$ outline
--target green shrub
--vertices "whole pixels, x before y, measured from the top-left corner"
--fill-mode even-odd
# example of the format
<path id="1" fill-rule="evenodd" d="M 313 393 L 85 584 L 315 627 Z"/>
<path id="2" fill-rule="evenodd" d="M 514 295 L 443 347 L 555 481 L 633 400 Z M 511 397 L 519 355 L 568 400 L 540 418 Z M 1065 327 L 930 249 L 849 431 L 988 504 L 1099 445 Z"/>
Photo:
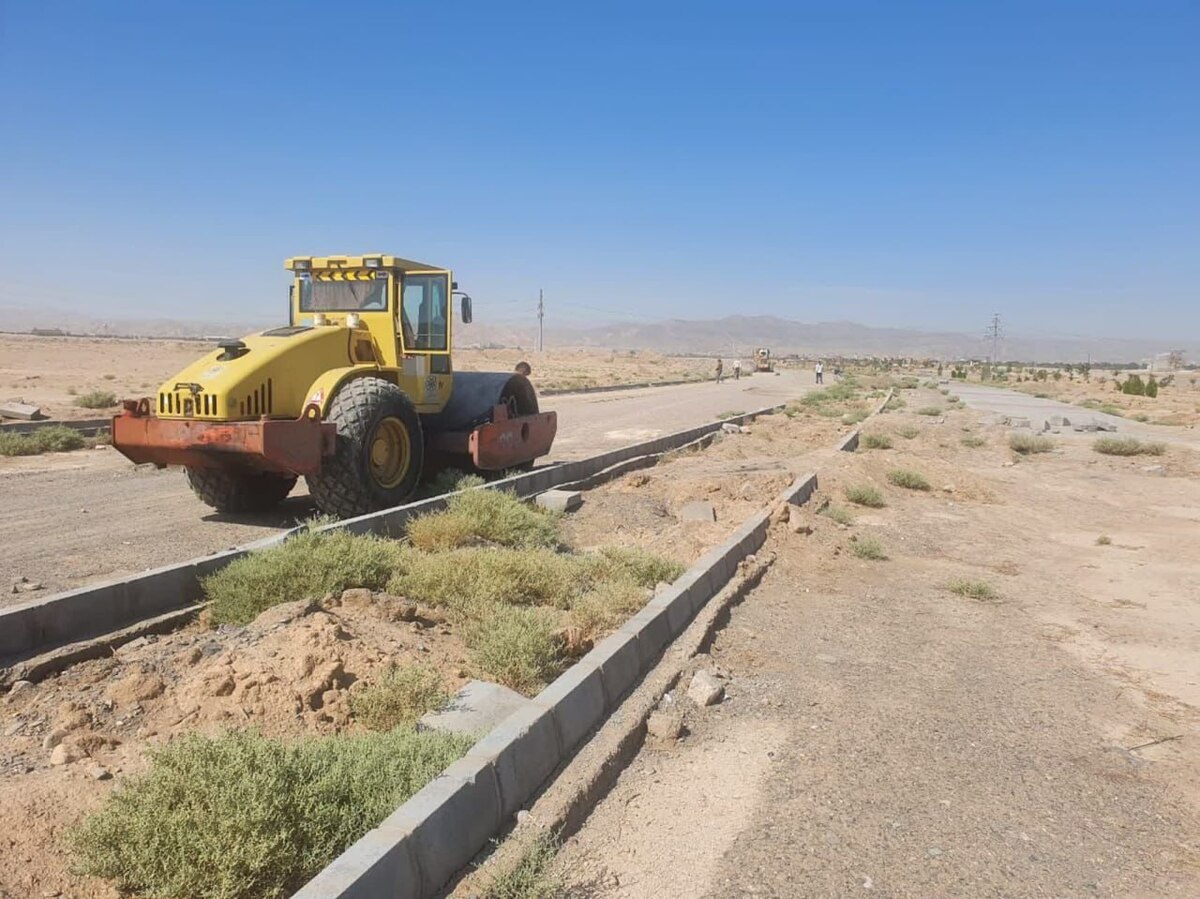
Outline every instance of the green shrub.
<path id="1" fill-rule="evenodd" d="M 882 561 L 888 558 L 882 546 L 879 541 L 873 538 L 862 538 L 852 542 L 851 547 L 855 556 L 862 559 L 874 561 Z"/>
<path id="2" fill-rule="evenodd" d="M 83 408 L 94 409 L 106 409 L 117 405 L 117 398 L 114 392 L 94 390 L 76 397 L 75 401 L 75 405 Z"/>
<path id="3" fill-rule="evenodd" d="M 554 517 L 538 508 L 523 502 L 511 494 L 497 490 L 469 490 L 449 497 L 445 510 L 418 517 L 409 523 L 407 529 L 409 539 L 417 548 L 427 551 L 444 550 L 480 541 L 511 547 L 550 547 L 558 543 L 558 525 Z"/>
<path id="4" fill-rule="evenodd" d="M 1112 544 L 1112 539 L 1107 535 L 1100 535 L 1096 540 L 1096 545 L 1101 546 L 1107 546 Z"/>
<path id="5" fill-rule="evenodd" d="M 565 648 L 556 617 L 544 609 L 509 606 L 497 606 L 468 630 L 466 637 L 472 661 L 482 674 L 526 695 L 534 695 L 564 668 Z"/>
<path id="6" fill-rule="evenodd" d="M 1135 374 L 1131 374 L 1121 387 L 1121 392 L 1128 395 L 1144 396 L 1146 392 L 1146 388 L 1139 375 Z"/>
<path id="7" fill-rule="evenodd" d="M 593 639 L 623 623 L 635 612 L 644 606 L 648 598 L 646 588 L 626 580 L 617 580 L 600 584 L 574 601 L 570 607 L 569 624 L 579 628 L 585 637 Z"/>
<path id="8" fill-rule="evenodd" d="M 8 433 L 0 432 L 0 456 L 28 456 L 51 452 L 62 452 L 79 449 L 87 445 L 85 440 L 76 430 L 60 425 L 51 425 L 26 434 Z"/>
<path id="9" fill-rule="evenodd" d="M 457 492 L 480 486 L 486 483 L 484 478 L 476 474 L 469 474 L 453 468 L 440 470 L 429 483 L 426 488 L 429 495 L 433 496 Z"/>
<path id="10" fill-rule="evenodd" d="M 588 571 L 581 557 L 558 553 L 546 548 L 516 550 L 488 547 L 466 547 L 437 553 L 412 553 L 388 584 L 389 591 L 417 601 L 473 615 L 485 607 L 503 603 L 518 605 L 542 605 L 565 609 L 583 592 L 588 582 Z"/>
<path id="11" fill-rule="evenodd" d="M 1053 450 L 1055 444 L 1049 438 L 1021 433 L 1013 433 L 1009 439 L 1009 446 L 1014 452 L 1024 455 L 1046 453 Z"/>
<path id="12" fill-rule="evenodd" d="M 942 408 L 937 406 L 926 406 L 916 410 L 918 414 L 928 416 L 940 416 L 943 412 Z"/>
<path id="13" fill-rule="evenodd" d="M 894 411 L 905 407 L 907 404 L 905 400 L 897 394 L 894 394 L 883 407 L 883 411 Z"/>
<path id="14" fill-rule="evenodd" d="M 845 489 L 845 495 L 849 501 L 858 505 L 875 508 L 883 507 L 885 503 L 882 492 L 872 485 L 857 485 Z"/>
<path id="15" fill-rule="evenodd" d="M 390 732 L 284 742 L 241 731 L 210 738 L 188 734 L 160 748 L 149 748 L 150 770 L 127 780 L 109 794 L 101 808 L 70 832 L 68 840 L 80 873 L 108 879 L 118 890 L 164 899 L 274 899 L 290 895 L 468 749 L 472 737 L 398 729 Z"/>
<path id="16" fill-rule="evenodd" d="M 887 477 L 891 484 L 907 489 L 922 491 L 930 490 L 931 486 L 927 479 L 915 471 L 902 469 L 897 469 L 889 472 Z"/>
<path id="17" fill-rule="evenodd" d="M 377 681 L 351 693 L 351 709 L 357 721 L 370 731 L 389 731 L 400 726 L 411 726 L 424 714 L 444 705 L 450 697 L 438 672 L 430 667 L 416 665 L 404 667 L 391 667 Z"/>
<path id="18" fill-rule="evenodd" d="M 992 600 L 997 598 L 997 594 L 993 587 L 985 582 L 959 579 L 950 583 L 946 588 L 951 592 L 964 597 L 982 600 Z"/>
<path id="19" fill-rule="evenodd" d="M 266 609 L 278 604 L 310 597 L 318 598 L 329 592 L 338 592 L 350 587 L 382 589 L 412 551 L 395 542 L 371 536 L 360 536 L 341 531 L 322 533 L 308 530 L 273 548 L 253 553 L 235 561 L 202 581 L 205 594 L 212 601 L 211 610 L 213 623 L 246 624 Z"/>
<path id="20" fill-rule="evenodd" d="M 592 577 L 600 582 L 621 579 L 628 579 L 643 587 L 652 587 L 661 582 L 672 583 L 684 572 L 685 566 L 639 547 L 604 547 L 595 555 L 583 556 L 589 566 Z"/>
<path id="21" fill-rule="evenodd" d="M 841 419 L 843 424 L 851 425 L 860 423 L 866 419 L 869 414 L 867 410 L 859 409 L 855 409 L 842 414 Z"/>
<path id="22" fill-rule="evenodd" d="M 891 449 L 893 445 L 891 440 L 886 434 L 873 433 L 861 435 L 859 445 L 859 449 Z"/>
<path id="23" fill-rule="evenodd" d="M 849 526 L 854 523 L 854 519 L 851 513 L 846 509 L 842 507 L 829 504 L 822 509 L 819 514 L 829 518 L 839 524 Z"/>
<path id="24" fill-rule="evenodd" d="M 904 425 L 896 429 L 896 433 L 902 438 L 911 440 L 917 437 L 921 432 L 919 427 L 911 425 Z"/>
<path id="25" fill-rule="evenodd" d="M 1093 444 L 1092 449 L 1100 454 L 1122 456 L 1149 455 L 1163 455 L 1166 451 L 1166 444 L 1157 442 L 1143 442 L 1131 437 L 1104 437 L 1096 440 Z"/>
<path id="26" fill-rule="evenodd" d="M 985 446 L 987 443 L 986 439 L 981 436 L 972 434 L 964 436 L 960 441 L 963 446 L 970 448 L 979 448 Z"/>
<path id="27" fill-rule="evenodd" d="M 720 413 L 716 417 L 716 419 L 722 421 L 746 414 L 742 411 L 725 411 Z"/>

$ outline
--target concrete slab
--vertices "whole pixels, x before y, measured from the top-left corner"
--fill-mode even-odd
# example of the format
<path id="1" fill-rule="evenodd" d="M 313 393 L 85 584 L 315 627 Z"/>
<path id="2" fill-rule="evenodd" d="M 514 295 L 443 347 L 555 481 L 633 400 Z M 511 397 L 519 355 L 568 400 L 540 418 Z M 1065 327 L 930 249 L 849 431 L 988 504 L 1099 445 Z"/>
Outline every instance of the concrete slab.
<path id="1" fill-rule="evenodd" d="M 713 522 L 717 519 L 715 508 L 712 503 L 704 501 L 694 501 L 683 506 L 678 514 L 680 520 L 686 522 Z"/>
<path id="2" fill-rule="evenodd" d="M 561 490 L 549 490 L 538 495 L 535 500 L 536 504 L 540 507 L 554 512 L 570 512 L 582 506 L 582 496 L 579 491 Z"/>
<path id="3" fill-rule="evenodd" d="M 461 689 L 444 709 L 428 713 L 420 719 L 419 726 L 423 729 L 441 730 L 454 733 L 467 734 L 486 733 L 514 713 L 530 706 L 532 701 L 507 687 L 489 682 L 473 680 Z"/>

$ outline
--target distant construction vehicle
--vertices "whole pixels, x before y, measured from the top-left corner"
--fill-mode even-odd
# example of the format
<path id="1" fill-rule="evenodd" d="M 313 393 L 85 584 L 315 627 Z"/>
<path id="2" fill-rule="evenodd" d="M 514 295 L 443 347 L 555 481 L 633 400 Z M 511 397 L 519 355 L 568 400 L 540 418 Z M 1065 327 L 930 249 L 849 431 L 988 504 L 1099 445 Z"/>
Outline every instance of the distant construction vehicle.
<path id="1" fill-rule="evenodd" d="M 761 347 L 755 350 L 754 356 L 756 372 L 774 372 L 774 362 L 771 355 L 771 350 L 765 347 Z"/>
<path id="2" fill-rule="evenodd" d="M 320 511 L 342 518 L 403 504 L 415 490 L 424 469 L 451 466 L 493 471 L 527 467 L 550 450 L 557 428 L 555 412 L 540 412 L 533 385 L 521 373 L 454 372 L 451 359 L 453 297 L 460 296 L 462 321 L 472 321 L 471 297 L 459 292 L 450 271 L 388 254 L 294 258 L 284 264 L 293 274 L 287 326 L 217 343 L 217 348 L 161 385 L 157 397 L 126 401 L 112 428 L 113 446 L 134 462 L 184 466 L 190 486 L 202 501 L 223 512 L 261 512 L 283 501 L 302 474 Z"/>

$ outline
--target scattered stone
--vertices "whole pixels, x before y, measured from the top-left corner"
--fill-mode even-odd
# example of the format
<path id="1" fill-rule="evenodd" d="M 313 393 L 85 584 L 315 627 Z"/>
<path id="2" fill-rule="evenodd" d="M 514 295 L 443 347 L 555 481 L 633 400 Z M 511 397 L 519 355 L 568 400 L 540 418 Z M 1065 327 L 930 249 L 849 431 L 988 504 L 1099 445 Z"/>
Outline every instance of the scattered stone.
<path id="1" fill-rule="evenodd" d="M 790 517 L 787 523 L 789 530 L 793 533 L 807 536 L 813 534 L 813 527 L 805 520 L 803 516 L 797 514 Z"/>
<path id="2" fill-rule="evenodd" d="M 775 525 L 788 522 L 791 514 L 791 504 L 787 503 L 780 503 L 776 508 L 772 510 L 770 517 L 771 524 Z"/>
<path id="3" fill-rule="evenodd" d="M 417 604 L 403 597 L 399 597 L 381 593 L 376 599 L 374 607 L 377 615 L 385 621 L 415 621 L 420 617 Z"/>
<path id="4" fill-rule="evenodd" d="M 695 673 L 689 686 L 687 696 L 697 705 L 703 707 L 713 705 L 721 701 L 724 695 L 724 686 L 713 674 L 704 670 Z"/>
<path id="5" fill-rule="evenodd" d="M 112 774 L 105 768 L 99 765 L 94 765 L 89 768 L 88 774 L 91 778 L 98 781 L 108 780 L 112 778 Z"/>
<path id="6" fill-rule="evenodd" d="M 459 690 L 444 709 L 428 713 L 420 719 L 419 727 L 463 734 L 485 733 L 509 715 L 531 704 L 531 700 L 504 686 L 486 681 L 472 680 Z"/>
<path id="7" fill-rule="evenodd" d="M 721 427 L 723 432 L 730 434 L 739 434 L 743 431 L 740 426 L 731 422 L 724 422 Z"/>
<path id="8" fill-rule="evenodd" d="M 318 604 L 311 599 L 304 599 L 275 605 L 265 610 L 256 617 L 250 626 L 257 630 L 265 630 L 284 625 L 314 612 L 318 609 Z"/>
<path id="9" fill-rule="evenodd" d="M 679 520 L 686 522 L 715 522 L 717 517 L 715 508 L 712 503 L 704 501 L 694 501 L 684 505 L 679 513 Z"/>
<path id="10" fill-rule="evenodd" d="M 1048 423 L 1051 427 L 1067 427 L 1071 426 L 1071 421 L 1067 418 L 1061 415 L 1054 415 L 1049 418 Z"/>
<path id="11" fill-rule="evenodd" d="M 18 680 L 13 683 L 8 694 L 8 699 L 11 700 L 17 697 L 34 686 L 32 682 L 28 680 Z"/>
<path id="12" fill-rule="evenodd" d="M 350 588 L 343 591 L 341 595 L 341 604 L 346 607 L 353 608 L 367 608 L 371 606 L 373 602 L 373 596 L 368 588 Z"/>
<path id="13" fill-rule="evenodd" d="M 579 491 L 557 490 L 548 490 L 538 495 L 535 500 L 536 505 L 549 511 L 562 512 L 570 512 L 582 506 L 582 496 Z"/>
<path id="14" fill-rule="evenodd" d="M 39 406 L 18 401 L 0 403 L 0 417 L 10 419 L 32 421 L 46 419 Z"/>
<path id="15" fill-rule="evenodd" d="M 32 582 L 23 578 L 12 586 L 12 591 L 14 594 L 29 593 L 39 591 L 43 589 L 43 585 L 38 582 Z"/>
<path id="16" fill-rule="evenodd" d="M 1161 475 L 1166 473 L 1166 467 L 1162 465 L 1149 465 L 1141 467 L 1141 471 L 1148 474 Z"/>
<path id="17" fill-rule="evenodd" d="M 50 757 L 50 764 L 53 766 L 62 766 L 78 760 L 81 756 L 78 751 L 64 743 L 60 743 L 54 747 Z"/>
<path id="18" fill-rule="evenodd" d="M 956 489 L 955 485 L 951 484 L 946 484 L 941 487 L 941 490 L 946 493 L 955 493 Z"/>
<path id="19" fill-rule="evenodd" d="M 67 732 L 57 728 L 52 730 L 43 737 L 42 743 L 43 749 L 51 749 L 60 744 L 63 738 L 66 736 Z"/>
<path id="20" fill-rule="evenodd" d="M 18 718 L 7 726 L 3 733 L 4 737 L 10 737 L 15 735 L 21 731 L 24 727 L 24 722 Z"/>
<path id="21" fill-rule="evenodd" d="M 648 718 L 646 724 L 648 733 L 652 736 L 661 740 L 678 740 L 683 734 L 683 717 L 681 712 L 677 710 L 655 710 Z"/>
<path id="22" fill-rule="evenodd" d="M 120 704 L 127 704 L 135 702 L 143 702 L 157 697 L 165 691 L 165 685 L 161 678 L 155 675 L 139 671 L 131 674 L 110 686 L 106 693 L 106 697 Z"/>

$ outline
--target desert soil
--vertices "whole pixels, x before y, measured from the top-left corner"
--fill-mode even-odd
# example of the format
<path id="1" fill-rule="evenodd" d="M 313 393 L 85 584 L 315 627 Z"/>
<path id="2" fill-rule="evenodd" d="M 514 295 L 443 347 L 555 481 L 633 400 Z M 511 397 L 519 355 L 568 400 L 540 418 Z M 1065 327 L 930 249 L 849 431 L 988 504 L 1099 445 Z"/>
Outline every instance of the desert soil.
<path id="1" fill-rule="evenodd" d="M 56 894 L 113 899 L 116 891 L 100 881 L 71 877 L 62 836 L 88 810 L 94 809 L 120 779 L 145 769 L 145 750 L 184 732 L 209 732 L 228 727 L 252 727 L 271 735 L 334 733 L 356 727 L 349 698 L 356 683 L 368 683 L 390 664 L 434 665 L 451 693 L 474 674 L 458 627 L 434 610 L 366 591 L 349 591 L 340 598 L 317 603 L 300 601 L 268 610 L 249 626 L 212 629 L 197 623 L 165 636 L 139 639 L 103 659 L 82 663 L 3 699 L 0 717 L 0 899 Z M 585 493 L 584 505 L 563 522 L 564 540 L 580 551 L 610 545 L 641 546 L 688 564 L 726 538 L 753 511 L 763 507 L 806 466 L 808 451 L 831 444 L 847 427 L 825 417 L 761 417 L 744 433 L 724 436 L 706 449 L 672 454 L 656 467 L 632 473 Z M 683 505 L 699 498 L 713 504 L 716 521 L 685 523 L 678 516 Z M 75 759 L 65 764 L 51 764 L 57 742 Z"/>
<path id="2" fill-rule="evenodd" d="M 55 419 L 84 419 L 102 417 L 114 411 L 79 408 L 76 397 L 94 391 L 113 392 L 118 399 L 153 395 L 161 383 L 211 349 L 208 342 L 155 339 L 52 337 L 0 334 L 0 401 L 21 401 L 38 405 L 47 417 Z M 572 389 L 620 384 L 705 379 L 710 375 L 714 360 L 666 356 L 648 351 L 617 351 L 567 348 L 538 353 L 516 349 L 458 349 L 453 356 L 456 368 L 466 371 L 511 371 L 520 360 L 533 365 L 533 383 L 540 389 Z"/>
<path id="3" fill-rule="evenodd" d="M 1200 896 L 1200 729 L 1200 542 L 1200 454 L 1174 445 L 1164 457 L 1111 458 L 1092 452 L 1090 436 L 1059 435 L 1054 453 L 1017 459 L 1007 448 L 1007 430 L 966 409 L 933 419 L 908 411 L 943 400 L 906 391 L 908 410 L 884 414 L 865 428 L 891 434 L 896 448 L 846 454 L 819 467 L 822 495 L 856 514 L 848 528 L 815 513 L 820 497 L 801 514 L 808 536 L 777 526 L 766 549 L 778 558 L 762 583 L 738 606 L 700 664 L 726 678 L 726 699 L 702 709 L 684 699 L 685 682 L 672 698 L 687 709 L 687 734 L 677 742 L 648 742 L 580 832 L 565 842 L 556 864 L 575 894 L 600 897 L 853 896 Z M 845 502 L 845 486 L 875 484 L 886 494 L 886 507 L 862 510 Z M 888 484 L 887 471 L 902 466 L 925 474 L 934 489 L 910 492 Z M 986 582 L 997 593 L 991 600 L 962 597 L 946 588 L 958 579 Z M 887 561 L 856 558 L 854 542 L 879 540 Z M 986 437 L 987 446 L 972 450 L 959 442 L 968 431 Z M 899 425 L 916 425 L 920 436 L 907 441 L 894 432 Z"/>
<path id="4" fill-rule="evenodd" d="M 229 516 L 216 513 L 195 498 L 179 470 L 134 466 L 109 447 L 41 456 L 0 459 L 0 532 L 6 535 L 5 551 L 0 558 L 0 589 L 6 590 L 19 577 L 43 585 L 45 593 L 69 589 L 94 581 L 120 577 L 216 552 L 281 532 L 316 513 L 303 484 L 274 513 L 254 516 Z M 559 432 L 549 462 L 576 459 L 704 423 L 723 412 L 751 410 L 781 403 L 812 388 L 811 372 L 787 372 L 732 381 L 551 397 L 542 405 L 559 413 Z M 25 600 L 29 595 L 0 593 L 0 602 Z"/>

